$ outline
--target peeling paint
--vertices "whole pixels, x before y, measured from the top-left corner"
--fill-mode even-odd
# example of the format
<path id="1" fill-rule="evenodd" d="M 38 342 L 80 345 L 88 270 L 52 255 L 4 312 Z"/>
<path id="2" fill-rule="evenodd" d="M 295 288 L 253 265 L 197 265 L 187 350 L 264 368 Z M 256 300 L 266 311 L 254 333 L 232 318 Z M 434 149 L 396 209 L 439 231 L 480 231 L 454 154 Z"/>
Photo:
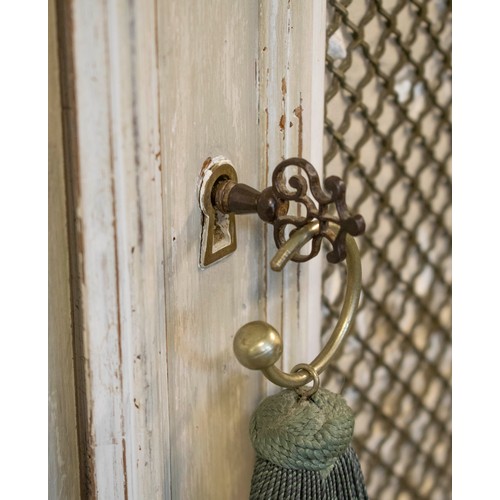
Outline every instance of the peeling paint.
<path id="1" fill-rule="evenodd" d="M 286 121 L 286 116 L 283 114 L 280 119 L 279 126 L 282 132 L 284 130 Z"/>
<path id="2" fill-rule="evenodd" d="M 299 106 L 294 109 L 294 113 L 296 117 L 297 117 L 299 121 L 298 128 L 298 157 L 302 157 L 303 145 L 303 121 L 302 114 L 303 110 L 302 105 L 301 103 Z M 301 100 L 302 103 L 302 97 L 300 100 Z"/>

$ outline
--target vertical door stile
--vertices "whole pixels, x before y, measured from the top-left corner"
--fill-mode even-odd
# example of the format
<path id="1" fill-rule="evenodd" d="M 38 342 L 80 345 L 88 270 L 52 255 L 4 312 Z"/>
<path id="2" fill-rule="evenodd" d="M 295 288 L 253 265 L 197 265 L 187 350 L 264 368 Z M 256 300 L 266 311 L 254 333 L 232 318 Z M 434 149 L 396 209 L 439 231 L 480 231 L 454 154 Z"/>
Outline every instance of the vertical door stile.
<path id="1" fill-rule="evenodd" d="M 126 475 L 121 447 L 121 422 L 122 418 L 121 397 L 119 327 L 116 247 L 114 226 L 113 183 L 110 166 L 112 137 L 109 128 L 109 108 L 107 50 L 107 31 L 104 21 L 107 17 L 102 8 L 88 11 L 77 1 L 73 7 L 73 50 L 75 77 L 76 123 L 78 148 L 76 161 L 71 165 L 72 185 L 75 192 L 73 211 L 75 215 L 78 266 L 80 273 L 78 287 L 79 303 L 75 304 L 81 317 L 80 329 L 75 332 L 77 345 L 81 345 L 81 351 L 76 350 L 78 396 L 85 400 L 79 407 L 87 411 L 80 426 L 85 438 L 81 452 L 84 482 L 84 496 L 95 497 L 108 494 L 113 498 L 124 498 Z M 91 38 L 95 42 L 89 46 Z"/>
<path id="2" fill-rule="evenodd" d="M 72 216 L 74 220 L 74 240 L 78 299 L 74 304 L 82 324 L 75 329 L 75 358 L 80 414 L 80 440 L 84 495 L 94 498 L 156 498 L 169 488 L 168 452 L 169 448 L 163 258 L 161 170 L 159 143 L 155 2 L 140 2 L 93 4 L 75 0 L 70 8 L 62 6 L 60 23 L 66 23 L 72 30 L 75 100 L 75 122 L 67 125 L 76 129 L 76 155 L 68 164 L 68 180 L 73 191 Z"/>
<path id="3" fill-rule="evenodd" d="M 262 147 L 261 163 L 265 185 L 270 185 L 273 168 L 282 160 L 295 155 L 310 160 L 319 172 L 322 168 L 323 107 L 325 22 L 326 11 L 324 2 L 283 2 L 275 0 L 262 0 L 260 5 L 259 112 Z M 320 275 L 321 269 L 320 256 L 306 264 L 289 263 L 280 274 L 272 272 L 269 267 L 269 261 L 276 251 L 271 227 L 266 232 L 267 239 L 265 264 L 267 271 L 266 281 L 267 295 L 266 320 L 282 333 L 284 344 L 284 353 L 281 361 L 282 369 L 288 371 L 297 363 L 311 361 L 319 351 L 320 340 Z M 276 392 L 277 388 L 268 383 L 268 392 Z"/>
<path id="4" fill-rule="evenodd" d="M 283 129 L 281 127 L 281 118 L 284 114 L 284 110 L 286 102 L 286 93 L 281 90 L 286 83 L 287 55 L 286 45 L 289 37 L 287 30 L 287 3 L 270 0 L 260 0 L 259 33 L 259 114 L 261 141 L 262 188 L 270 185 L 274 167 L 285 158 Z M 286 335 L 284 331 L 284 275 L 290 272 L 288 268 L 283 273 L 274 273 L 269 267 L 269 263 L 276 249 L 272 233 L 272 228 L 268 227 L 264 231 L 265 237 L 264 260 L 261 264 L 265 272 L 266 283 L 265 312 L 265 320 L 277 329 L 282 335 Z M 265 382 L 267 393 L 276 392 L 277 388 L 270 383 Z M 285 350 L 280 361 L 281 369 L 287 354 L 285 337 Z"/>
<path id="5" fill-rule="evenodd" d="M 298 125 L 302 127 L 302 134 L 296 132 L 298 156 L 302 156 L 313 164 L 319 173 L 323 171 L 323 142 L 324 102 L 326 19 L 326 1 L 314 0 L 308 6 L 307 11 L 303 11 L 305 5 L 296 3 L 291 11 L 291 21 L 293 28 L 291 66 L 296 77 L 291 79 L 291 93 L 299 96 L 299 109 L 292 103 L 290 113 L 296 116 L 299 112 Z M 293 360 L 290 367 L 306 359 L 306 363 L 313 360 L 321 350 L 320 340 L 321 332 L 321 272 L 326 256 L 323 250 L 313 260 L 301 265 L 301 269 L 297 271 L 296 288 L 298 296 L 298 322 L 300 330 L 298 334 L 303 343 L 294 342 Z M 290 130 L 293 145 L 294 133 Z"/>
<path id="6" fill-rule="evenodd" d="M 63 100 L 61 92 L 60 77 L 64 70 L 59 63 L 57 39 L 58 35 L 56 4 L 55 0 L 49 0 L 48 59 L 49 92 L 48 141 L 48 208 L 49 230 L 48 288 L 49 292 L 48 317 L 48 364 L 50 368 L 48 376 L 49 393 L 48 432 L 49 439 L 48 454 L 48 467 L 49 475 L 48 496 L 53 499 L 66 498 L 78 498 L 80 491 L 80 478 L 78 448 L 76 399 L 73 350 L 70 278 L 70 255 L 67 238 L 68 227 L 67 198 L 65 190 L 64 169 Z"/>
<path id="7" fill-rule="evenodd" d="M 310 91 L 306 94 L 310 107 L 310 127 L 305 139 L 306 147 L 309 147 L 309 160 L 316 168 L 319 173 L 323 172 L 323 152 L 325 100 L 325 63 L 326 41 L 326 1 L 319 0 L 312 2 L 312 11 L 309 25 L 304 28 L 309 30 L 311 54 L 304 58 L 310 65 Z M 318 256 L 309 263 L 307 278 L 302 285 L 306 292 L 308 299 L 306 306 L 301 310 L 301 316 L 307 318 L 306 328 L 308 341 L 308 345 L 306 349 L 308 360 L 313 360 L 321 348 L 322 314 L 321 298 L 322 282 L 322 271 L 326 256 L 323 247 Z"/>

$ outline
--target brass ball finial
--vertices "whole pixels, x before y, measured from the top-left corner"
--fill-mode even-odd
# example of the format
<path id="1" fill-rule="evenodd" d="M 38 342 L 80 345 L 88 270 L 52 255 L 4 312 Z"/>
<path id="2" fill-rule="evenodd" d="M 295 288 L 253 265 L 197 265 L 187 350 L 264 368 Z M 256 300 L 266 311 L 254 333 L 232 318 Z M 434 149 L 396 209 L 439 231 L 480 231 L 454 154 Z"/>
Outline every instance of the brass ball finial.
<path id="1" fill-rule="evenodd" d="M 253 321 L 242 326 L 237 332 L 234 338 L 233 347 L 236 357 L 241 364 L 249 369 L 258 370 L 272 366 L 280 357 L 282 353 L 282 340 L 277 330 L 267 323 L 262 321 Z"/>

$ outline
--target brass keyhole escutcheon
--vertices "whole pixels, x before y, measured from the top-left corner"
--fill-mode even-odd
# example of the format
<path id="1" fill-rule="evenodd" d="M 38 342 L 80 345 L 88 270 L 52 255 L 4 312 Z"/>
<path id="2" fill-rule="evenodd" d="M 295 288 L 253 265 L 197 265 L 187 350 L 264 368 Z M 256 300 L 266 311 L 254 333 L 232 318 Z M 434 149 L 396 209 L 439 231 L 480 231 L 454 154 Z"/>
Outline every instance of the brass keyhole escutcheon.
<path id="1" fill-rule="evenodd" d="M 199 266 L 205 268 L 229 255 L 235 251 L 237 247 L 235 219 L 235 215 L 221 212 L 215 206 L 213 195 L 217 184 L 228 180 L 237 183 L 237 174 L 231 162 L 222 156 L 206 159 L 202 169 L 199 190 L 199 203 L 203 216 Z"/>

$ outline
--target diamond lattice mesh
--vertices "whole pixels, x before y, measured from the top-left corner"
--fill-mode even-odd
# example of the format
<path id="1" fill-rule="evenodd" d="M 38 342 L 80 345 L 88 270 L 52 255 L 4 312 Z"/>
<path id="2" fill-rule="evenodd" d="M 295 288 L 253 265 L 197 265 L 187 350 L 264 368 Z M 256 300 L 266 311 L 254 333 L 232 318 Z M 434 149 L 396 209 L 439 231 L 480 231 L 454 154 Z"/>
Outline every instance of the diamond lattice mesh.
<path id="1" fill-rule="evenodd" d="M 367 223 L 367 233 L 358 239 L 362 256 L 363 293 L 355 327 L 341 353 L 327 370 L 324 384 L 334 391 L 342 391 L 357 415 L 354 441 L 364 472 L 370 497 L 374 499 L 451 499 L 451 55 L 451 2 L 440 0 L 419 1 L 411 0 L 328 0 L 324 174 L 341 176 L 347 183 L 347 201 L 352 213 L 362 213 Z M 329 336 L 343 300 L 345 273 L 343 266 L 325 265 L 323 278 L 324 335 Z"/>

